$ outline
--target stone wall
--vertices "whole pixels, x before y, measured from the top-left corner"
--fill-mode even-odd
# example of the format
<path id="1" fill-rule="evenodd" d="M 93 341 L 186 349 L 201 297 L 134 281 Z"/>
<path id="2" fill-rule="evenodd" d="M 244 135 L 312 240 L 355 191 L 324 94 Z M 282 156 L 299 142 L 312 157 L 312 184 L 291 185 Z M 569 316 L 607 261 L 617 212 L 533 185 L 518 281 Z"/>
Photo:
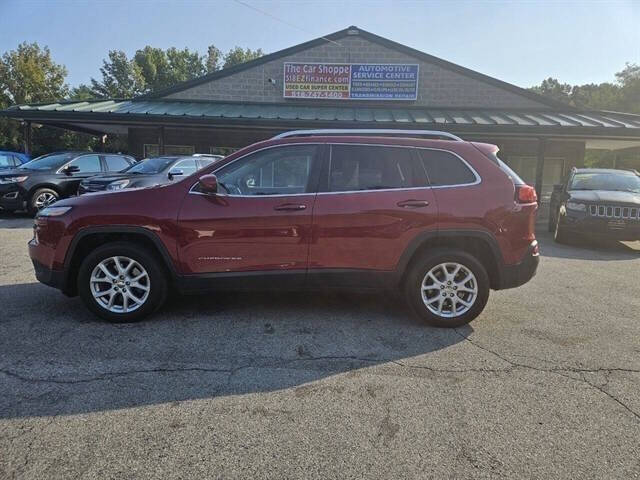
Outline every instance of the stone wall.
<path id="1" fill-rule="evenodd" d="M 339 39 L 340 46 L 329 42 L 220 79 L 214 80 L 168 96 L 172 99 L 252 102 L 283 102 L 283 62 L 370 63 L 400 63 L 420 65 L 418 99 L 414 102 L 393 102 L 397 104 L 423 106 L 456 107 L 536 108 L 542 105 L 528 98 L 492 85 L 466 76 L 434 64 L 418 61 L 416 58 L 367 40 L 356 35 Z M 372 102 L 343 100 L 339 104 L 371 104 Z M 320 101 L 305 99 L 306 104 Z M 286 99 L 289 103 L 302 101 Z M 268 81 L 274 78 L 275 84 Z"/>

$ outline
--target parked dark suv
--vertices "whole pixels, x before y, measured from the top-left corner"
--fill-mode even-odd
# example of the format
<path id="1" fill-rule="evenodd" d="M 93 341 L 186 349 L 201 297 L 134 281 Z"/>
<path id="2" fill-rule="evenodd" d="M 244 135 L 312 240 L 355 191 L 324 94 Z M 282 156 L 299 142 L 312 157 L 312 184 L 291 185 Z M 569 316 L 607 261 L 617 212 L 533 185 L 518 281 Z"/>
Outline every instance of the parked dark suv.
<path id="1" fill-rule="evenodd" d="M 629 241 L 640 240 L 640 175 L 637 171 L 593 168 L 572 169 L 565 183 L 554 186 L 550 207 L 549 231 L 554 233 L 554 240 L 560 243 L 571 242 L 576 236 L 597 237 Z"/>
<path id="2" fill-rule="evenodd" d="M 79 194 L 108 190 L 110 191 L 128 188 L 138 188 L 154 186 L 172 182 L 186 176 L 189 176 L 208 165 L 212 164 L 217 159 L 203 156 L 166 156 L 145 159 L 118 173 L 111 173 L 90 177 L 82 180 L 78 189 Z"/>
<path id="3" fill-rule="evenodd" d="M 27 210 L 32 214 L 62 198 L 76 195 L 78 187 L 82 179 L 104 172 L 117 172 L 135 163 L 133 158 L 125 155 L 87 152 L 58 152 L 42 156 L 28 162 L 14 169 L 0 171 L 0 208 L 6 211 Z"/>
<path id="4" fill-rule="evenodd" d="M 290 132 L 243 149 L 193 175 L 173 183 L 151 188 L 98 193 L 61 201 L 38 213 L 29 247 L 38 280 L 71 295 L 79 294 L 89 309 L 109 322 L 137 321 L 160 308 L 169 290 L 188 293 L 227 289 L 343 288 L 370 289 L 401 289 L 415 312 L 431 325 L 453 327 L 467 323 L 482 312 L 491 290 L 515 287 L 527 282 L 535 273 L 539 260 L 534 228 L 537 203 L 534 189 L 525 184 L 496 157 L 497 146 L 463 141 L 448 133 L 417 131 L 328 131 Z"/>

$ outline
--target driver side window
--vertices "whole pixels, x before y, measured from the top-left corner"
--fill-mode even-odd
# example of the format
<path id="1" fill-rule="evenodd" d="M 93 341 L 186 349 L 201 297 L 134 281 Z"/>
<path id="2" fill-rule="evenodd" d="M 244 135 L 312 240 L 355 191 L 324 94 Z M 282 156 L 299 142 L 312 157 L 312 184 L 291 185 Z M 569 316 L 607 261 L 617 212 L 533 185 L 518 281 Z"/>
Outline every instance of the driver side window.
<path id="1" fill-rule="evenodd" d="M 220 170 L 216 175 L 222 192 L 231 195 L 251 196 L 256 195 L 283 195 L 304 193 L 308 192 L 308 183 L 313 164 L 317 159 L 318 145 L 296 145 L 277 147 L 256 152 L 234 162 Z"/>

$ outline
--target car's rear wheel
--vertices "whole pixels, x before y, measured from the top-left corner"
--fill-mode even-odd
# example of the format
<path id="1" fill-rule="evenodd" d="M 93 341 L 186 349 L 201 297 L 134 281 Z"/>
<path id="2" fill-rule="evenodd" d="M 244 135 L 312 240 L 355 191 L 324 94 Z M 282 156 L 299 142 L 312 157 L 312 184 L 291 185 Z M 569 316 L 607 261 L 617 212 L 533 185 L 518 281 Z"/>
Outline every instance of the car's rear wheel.
<path id="1" fill-rule="evenodd" d="M 161 264 L 154 256 L 138 245 L 124 242 L 115 242 L 98 248 L 89 254 L 80 267 L 78 278 L 78 292 L 85 304 L 93 313 L 110 322 L 119 323 L 133 322 L 141 320 L 158 309 L 165 301 L 168 287 L 166 274 Z"/>
<path id="2" fill-rule="evenodd" d="M 441 327 L 456 327 L 467 324 L 474 319 L 483 311 L 489 296 L 489 278 L 485 268 L 474 256 L 458 250 L 438 249 L 420 257 L 415 261 L 407 277 L 404 288 L 407 301 L 418 316 L 431 325 Z"/>
<path id="3" fill-rule="evenodd" d="M 59 198 L 59 194 L 55 190 L 48 188 L 40 188 L 35 191 L 31 196 L 28 203 L 28 209 L 30 214 L 34 215 L 40 210 L 56 202 Z"/>

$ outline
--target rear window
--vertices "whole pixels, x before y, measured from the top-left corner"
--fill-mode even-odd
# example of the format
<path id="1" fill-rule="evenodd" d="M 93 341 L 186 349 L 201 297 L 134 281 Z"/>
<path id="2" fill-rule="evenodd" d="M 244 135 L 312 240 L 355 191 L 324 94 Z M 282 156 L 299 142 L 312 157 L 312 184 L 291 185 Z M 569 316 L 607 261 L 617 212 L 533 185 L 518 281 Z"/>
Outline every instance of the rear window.
<path id="1" fill-rule="evenodd" d="M 105 158 L 107 165 L 108 171 L 115 172 L 119 172 L 129 167 L 132 164 L 125 157 L 117 156 L 106 156 Z"/>
<path id="2" fill-rule="evenodd" d="M 386 189 L 397 189 L 424 186 L 424 177 L 414 165 L 410 149 L 399 147 L 387 147 L 352 145 L 332 145 L 329 178 L 329 191 L 335 192 Z"/>
<path id="3" fill-rule="evenodd" d="M 504 171 L 512 180 L 515 185 L 523 185 L 527 183 L 513 170 L 503 161 L 497 156 L 497 153 L 486 154 L 488 157 L 495 162 L 496 162 L 500 169 Z"/>
<path id="4" fill-rule="evenodd" d="M 418 149 L 419 153 L 428 176 L 430 184 L 434 186 L 461 185 L 470 184 L 476 182 L 476 176 L 466 164 L 458 157 L 449 152 L 437 150 Z"/>

